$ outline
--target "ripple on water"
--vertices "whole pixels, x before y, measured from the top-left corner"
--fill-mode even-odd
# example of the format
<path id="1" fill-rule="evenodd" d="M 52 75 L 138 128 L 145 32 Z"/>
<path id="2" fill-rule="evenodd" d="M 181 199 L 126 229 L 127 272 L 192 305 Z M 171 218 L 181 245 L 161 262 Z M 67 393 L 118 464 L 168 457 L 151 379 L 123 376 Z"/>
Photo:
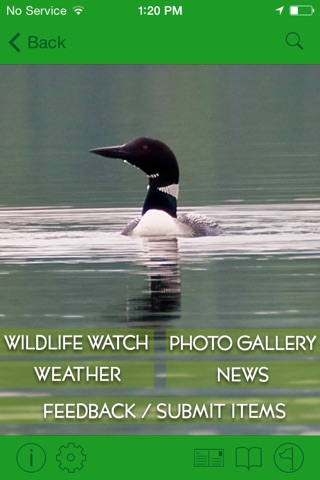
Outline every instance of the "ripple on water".
<path id="1" fill-rule="evenodd" d="M 140 238 L 126 237 L 120 234 L 122 228 L 139 213 L 133 209 L 101 209 L 53 208 L 31 209 L 0 209 L 0 226 L 1 230 L 0 247 L 1 251 L 0 256 L 4 264 L 22 264 L 27 262 L 40 263 L 51 262 L 62 263 L 104 263 L 137 261 L 143 252 L 146 241 Z M 320 258 L 320 203 L 299 203 L 287 205 L 228 205 L 200 208 L 181 208 L 180 212 L 193 211 L 205 215 L 217 221 L 223 227 L 225 234 L 217 237 L 179 238 L 179 256 L 185 262 L 205 262 L 211 259 L 222 259 L 226 257 L 241 257 L 245 255 L 255 255 L 264 256 L 277 255 L 306 256 Z M 3 271 L 3 275 L 11 272 Z"/>

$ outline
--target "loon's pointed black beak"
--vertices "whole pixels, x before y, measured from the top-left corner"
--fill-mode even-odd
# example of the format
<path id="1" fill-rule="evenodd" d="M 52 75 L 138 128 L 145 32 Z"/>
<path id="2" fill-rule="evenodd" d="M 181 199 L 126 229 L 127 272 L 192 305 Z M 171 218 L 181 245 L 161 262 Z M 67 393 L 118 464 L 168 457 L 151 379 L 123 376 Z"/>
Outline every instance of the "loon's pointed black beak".
<path id="1" fill-rule="evenodd" d="M 132 155 L 124 149 L 125 145 L 120 145 L 122 146 L 103 147 L 90 150 L 90 152 L 104 157 L 112 158 L 116 158 L 124 160 L 129 160 Z"/>

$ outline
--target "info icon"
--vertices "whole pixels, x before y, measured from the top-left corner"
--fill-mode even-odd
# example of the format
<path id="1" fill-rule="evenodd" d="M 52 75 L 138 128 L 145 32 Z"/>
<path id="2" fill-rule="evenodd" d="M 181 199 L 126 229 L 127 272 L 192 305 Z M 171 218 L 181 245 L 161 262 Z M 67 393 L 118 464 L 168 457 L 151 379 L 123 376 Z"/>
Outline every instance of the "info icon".
<path id="1" fill-rule="evenodd" d="M 293 473 L 300 469 L 304 462 L 304 456 L 303 452 L 299 446 L 295 444 L 291 443 L 284 443 L 277 448 L 274 455 L 274 462 L 278 469 L 286 473 Z"/>
<path id="2" fill-rule="evenodd" d="M 24 471 L 29 473 L 33 473 L 37 472 L 42 469 L 46 462 L 46 456 L 45 452 L 41 446 L 37 444 L 33 443 L 29 443 L 24 445 L 18 450 L 16 458 L 18 466 Z"/>

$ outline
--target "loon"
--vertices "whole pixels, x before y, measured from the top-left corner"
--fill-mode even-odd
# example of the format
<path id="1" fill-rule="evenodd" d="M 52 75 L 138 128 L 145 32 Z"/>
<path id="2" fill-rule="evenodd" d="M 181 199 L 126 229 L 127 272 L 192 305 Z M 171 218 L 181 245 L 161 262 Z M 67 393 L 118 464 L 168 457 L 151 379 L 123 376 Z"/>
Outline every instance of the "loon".
<path id="1" fill-rule="evenodd" d="M 166 144 L 158 140 L 145 137 L 140 137 L 122 145 L 91 149 L 92 153 L 105 157 L 121 159 L 130 164 L 140 169 L 147 175 L 149 180 L 147 194 L 144 203 L 141 217 L 136 218 L 129 223 L 122 232 L 123 235 L 150 237 L 161 236 L 188 237 L 215 236 L 223 233 L 222 229 L 215 223 L 203 216 L 191 213 L 185 213 L 177 215 L 177 202 L 179 187 L 179 170 L 178 163 L 174 154 Z"/>

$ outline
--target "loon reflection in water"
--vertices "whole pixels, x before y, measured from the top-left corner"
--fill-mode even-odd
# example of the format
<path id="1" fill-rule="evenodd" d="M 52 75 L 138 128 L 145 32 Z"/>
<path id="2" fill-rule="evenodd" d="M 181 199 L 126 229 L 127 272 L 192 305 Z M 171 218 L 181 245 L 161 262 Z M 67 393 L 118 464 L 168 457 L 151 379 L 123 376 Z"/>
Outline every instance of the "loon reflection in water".
<path id="1" fill-rule="evenodd" d="M 169 147 L 161 141 L 144 137 L 141 137 L 122 145 L 92 149 L 91 152 L 105 157 L 121 159 L 142 170 L 149 178 L 147 195 L 143 207 L 142 216 L 133 220 L 127 225 L 122 233 L 128 235 L 151 237 L 155 236 L 188 237 L 215 236 L 223 233 L 221 227 L 204 216 L 191 213 L 177 214 L 177 202 L 179 187 L 179 167 L 175 156 Z"/>
<path id="2" fill-rule="evenodd" d="M 178 244 L 176 238 L 169 238 L 165 239 L 146 239 L 143 244 L 143 255 L 142 262 L 145 267 L 148 286 L 148 290 L 143 292 L 143 294 L 137 298 L 132 298 L 128 299 L 126 308 L 127 312 L 127 320 L 154 321 L 155 319 L 160 320 L 170 320 L 180 317 L 181 295 L 180 269 L 179 262 Z"/>
<path id="3" fill-rule="evenodd" d="M 143 280 L 143 284 L 139 281 L 134 283 L 139 285 L 138 289 L 126 286 L 121 290 L 124 294 L 120 303 L 116 309 L 120 312 L 120 317 L 117 315 L 111 320 L 109 308 L 109 303 L 107 310 L 102 317 L 109 322 L 114 320 L 117 324 L 121 317 L 121 321 L 128 322 L 132 325 L 156 324 L 161 325 L 169 321 L 175 320 L 179 320 L 181 316 L 181 286 L 180 263 L 178 244 L 178 238 L 144 238 L 142 244 L 143 249 L 134 263 L 143 267 L 143 273 L 139 268 L 138 272 L 144 274 L 138 278 Z"/>

